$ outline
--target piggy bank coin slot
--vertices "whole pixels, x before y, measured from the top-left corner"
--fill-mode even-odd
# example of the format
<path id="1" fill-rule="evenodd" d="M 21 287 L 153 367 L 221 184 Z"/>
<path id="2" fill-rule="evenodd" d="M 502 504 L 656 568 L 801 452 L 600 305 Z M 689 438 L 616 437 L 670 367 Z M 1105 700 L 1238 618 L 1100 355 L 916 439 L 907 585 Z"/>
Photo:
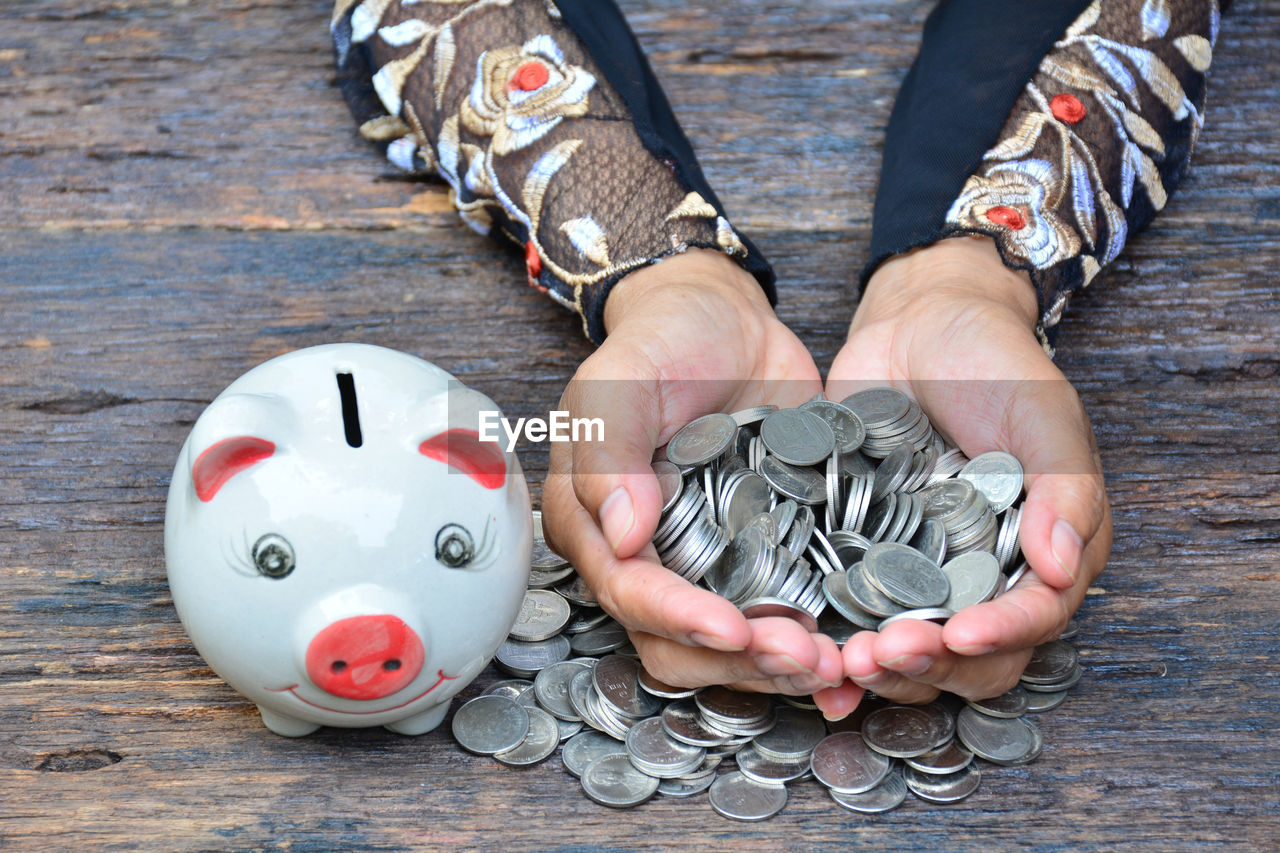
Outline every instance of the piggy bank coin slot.
<path id="1" fill-rule="evenodd" d="M 358 448 L 362 446 L 363 440 L 359 417 L 355 384 L 353 375 L 349 372 L 339 372 L 336 376 L 340 397 L 345 437 L 349 447 Z"/>

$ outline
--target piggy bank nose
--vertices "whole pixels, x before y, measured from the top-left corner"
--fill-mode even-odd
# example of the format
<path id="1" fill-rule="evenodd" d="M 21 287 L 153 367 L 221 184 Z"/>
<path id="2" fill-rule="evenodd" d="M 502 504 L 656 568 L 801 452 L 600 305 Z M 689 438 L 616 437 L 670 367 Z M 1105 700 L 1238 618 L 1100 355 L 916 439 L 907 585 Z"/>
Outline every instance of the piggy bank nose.
<path id="1" fill-rule="evenodd" d="M 407 686 L 420 673 L 425 657 L 423 645 L 417 634 L 402 619 L 389 615 L 367 615 L 346 618 L 330 624 L 318 633 L 308 645 L 305 661 L 307 674 L 314 684 L 329 694 L 348 699 L 369 700 L 388 696 Z"/>

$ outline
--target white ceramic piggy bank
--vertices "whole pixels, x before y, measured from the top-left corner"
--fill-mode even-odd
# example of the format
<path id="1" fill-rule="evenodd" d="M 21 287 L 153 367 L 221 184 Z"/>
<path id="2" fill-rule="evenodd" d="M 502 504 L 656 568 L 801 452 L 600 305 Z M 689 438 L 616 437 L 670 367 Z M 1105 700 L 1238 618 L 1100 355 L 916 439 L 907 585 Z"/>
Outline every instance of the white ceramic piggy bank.
<path id="1" fill-rule="evenodd" d="M 341 343 L 302 350 L 265 362 L 230 385 L 200 416 L 180 453 L 168 498 L 164 533 L 168 576 L 176 608 L 197 649 L 223 679 L 258 705 L 265 726 L 280 735 L 304 736 L 322 725 L 353 727 L 380 725 L 404 734 L 422 734 L 440 724 L 453 697 L 483 669 L 516 619 L 527 583 L 532 539 L 529 493 L 518 461 L 495 443 L 478 441 L 478 414 L 497 405 L 425 361 L 385 348 Z"/>

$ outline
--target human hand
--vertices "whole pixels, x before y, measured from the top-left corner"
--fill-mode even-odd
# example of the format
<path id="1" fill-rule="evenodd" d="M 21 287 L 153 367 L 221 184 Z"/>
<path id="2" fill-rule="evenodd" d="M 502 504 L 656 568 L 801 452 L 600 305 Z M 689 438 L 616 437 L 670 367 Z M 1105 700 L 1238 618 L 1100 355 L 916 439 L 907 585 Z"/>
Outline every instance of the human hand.
<path id="1" fill-rule="evenodd" d="M 1111 546 L 1112 525 L 1100 462 L 1089 421 L 1073 388 L 1044 352 L 1033 333 L 1037 312 L 1034 290 L 1026 274 L 1004 267 L 990 238 L 949 239 L 885 263 L 872 278 L 828 378 L 827 397 L 838 401 L 861 387 L 890 384 L 916 399 L 934 424 L 970 457 L 994 449 L 1014 454 L 1024 466 L 1026 495 L 1021 522 L 1021 548 L 1032 569 L 1012 591 L 994 600 L 965 608 L 942 625 L 918 620 L 901 621 L 880 632 L 860 632 L 842 649 L 846 675 L 859 685 L 898 702 L 925 702 L 942 690 L 975 699 L 998 695 L 1016 684 L 1034 646 L 1057 637 L 1103 567 Z"/>
<path id="2" fill-rule="evenodd" d="M 781 617 L 746 619 L 728 600 L 692 584 L 662 566 L 651 543 L 663 502 L 651 465 L 653 455 L 681 426 L 707 413 L 737 410 L 764 403 L 795 407 L 822 390 L 818 370 L 804 345 L 776 318 L 757 282 L 724 254 L 696 249 L 632 273 L 616 286 L 605 306 L 606 341 L 582 364 L 566 388 L 559 406 L 574 418 L 602 418 L 606 440 L 553 444 L 543 495 L 543 522 L 548 544 L 574 564 L 610 614 L 625 626 L 647 670 L 658 679 L 684 687 L 723 684 L 745 690 L 814 695 L 820 707 L 854 706 L 863 691 L 844 680 L 840 651 L 832 640 Z"/>

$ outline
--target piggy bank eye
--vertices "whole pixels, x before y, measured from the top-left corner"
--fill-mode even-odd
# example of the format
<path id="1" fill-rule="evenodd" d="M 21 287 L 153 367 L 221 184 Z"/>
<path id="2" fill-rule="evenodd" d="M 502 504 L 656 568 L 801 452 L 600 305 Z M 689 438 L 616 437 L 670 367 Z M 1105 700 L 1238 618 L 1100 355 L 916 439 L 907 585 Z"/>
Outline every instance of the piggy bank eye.
<path id="1" fill-rule="evenodd" d="M 475 554 L 475 548 L 473 539 L 469 532 L 461 526 L 456 524 L 447 524 L 438 531 L 435 542 L 437 561 L 450 568 L 461 568 L 467 566 L 473 561 Z"/>
<path id="2" fill-rule="evenodd" d="M 257 540 L 252 549 L 253 563 L 260 574 L 273 579 L 281 579 L 289 575 L 295 568 L 295 557 L 293 549 L 287 540 L 276 534 L 266 534 Z"/>

